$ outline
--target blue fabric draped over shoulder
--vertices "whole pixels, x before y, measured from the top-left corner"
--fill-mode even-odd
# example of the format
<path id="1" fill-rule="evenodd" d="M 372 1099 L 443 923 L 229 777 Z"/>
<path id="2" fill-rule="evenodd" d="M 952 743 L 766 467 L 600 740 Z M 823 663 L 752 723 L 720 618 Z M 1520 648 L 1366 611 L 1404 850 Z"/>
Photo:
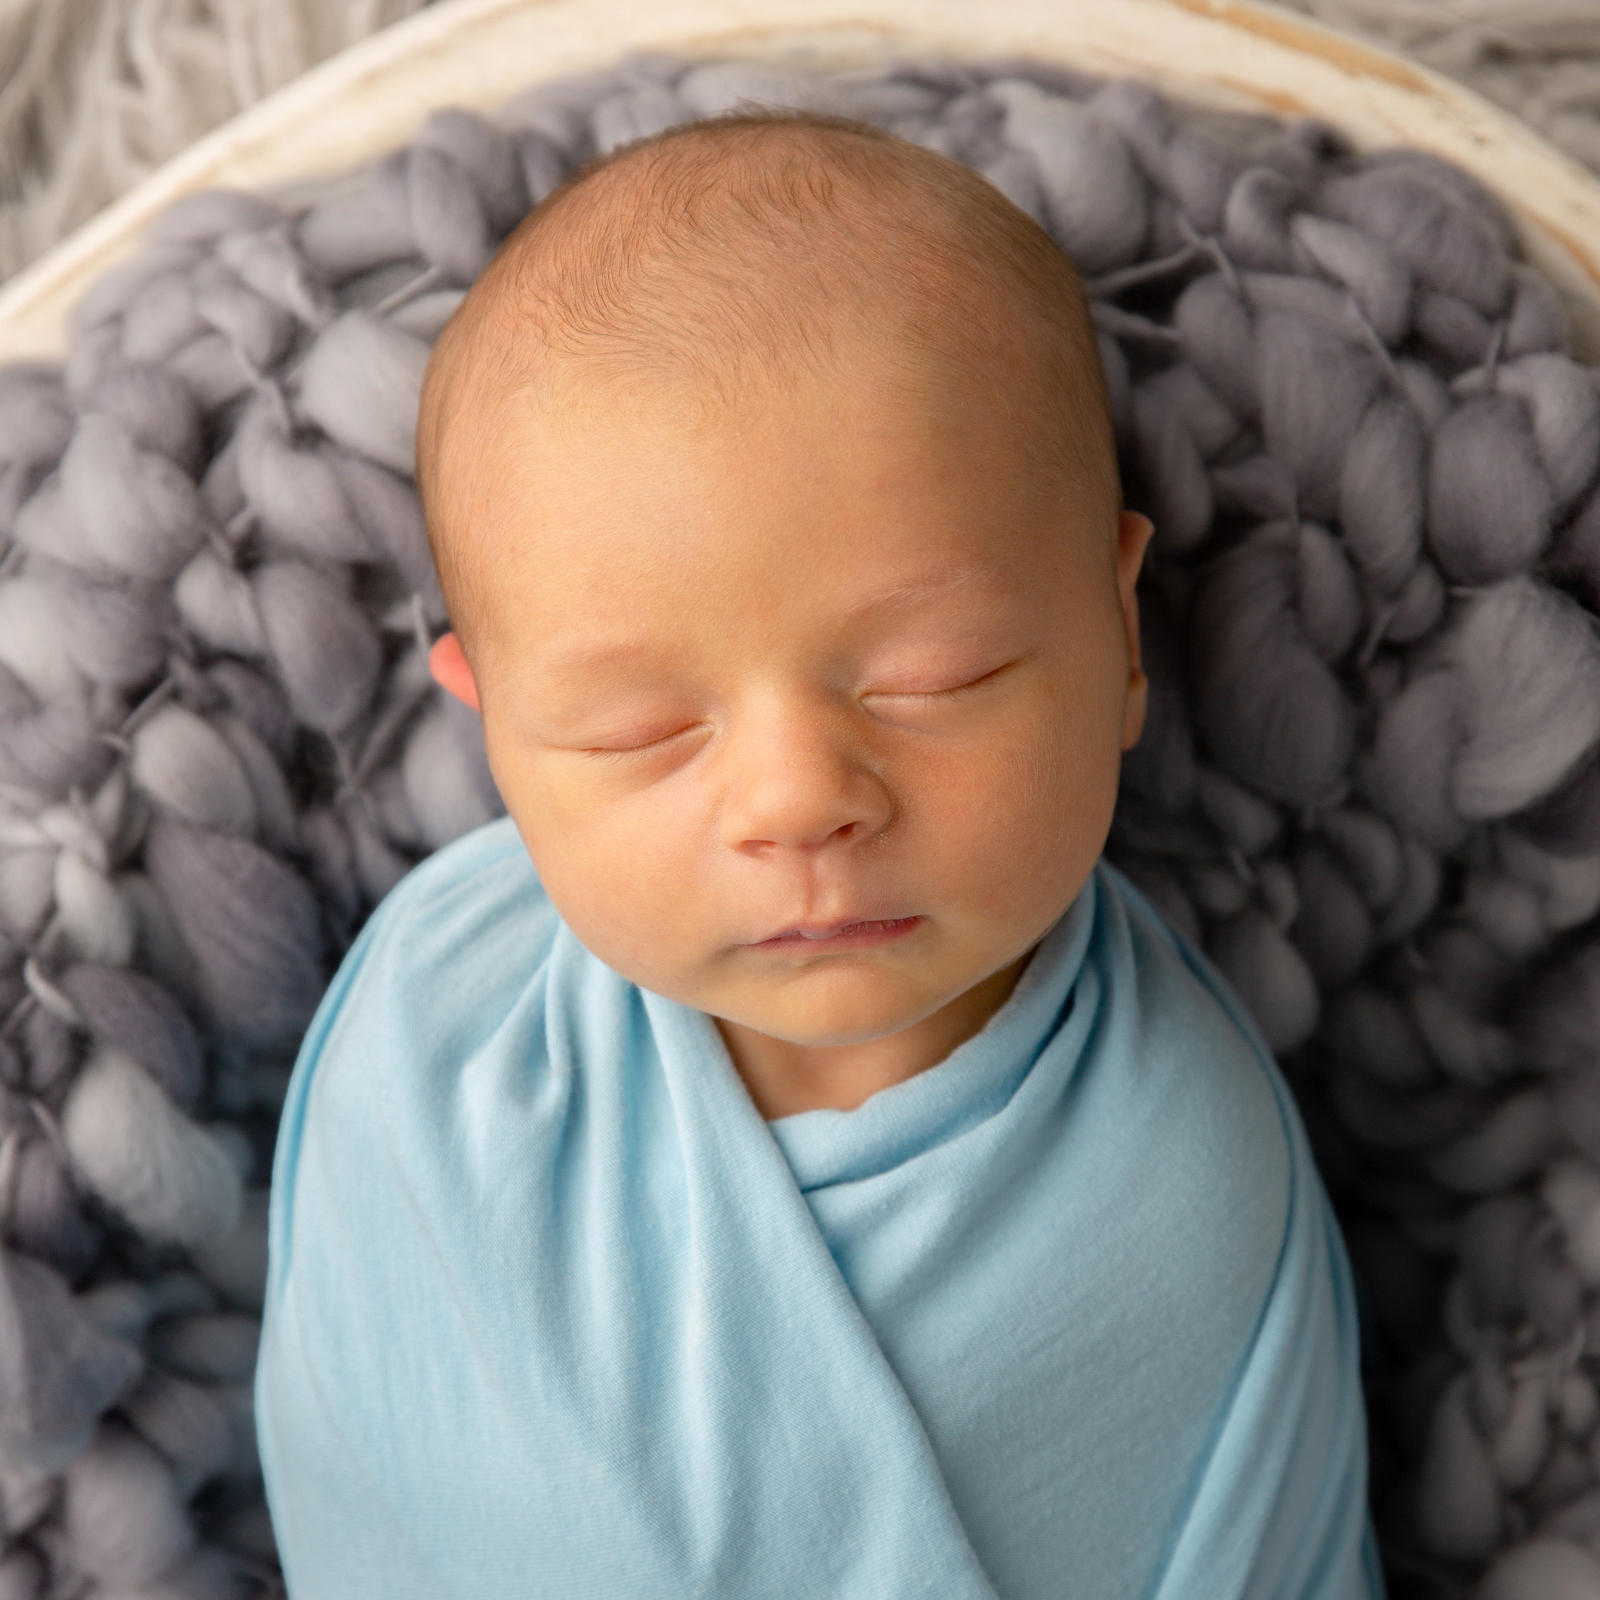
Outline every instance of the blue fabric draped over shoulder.
<path id="1" fill-rule="evenodd" d="M 1218 974 L 1104 861 L 1036 950 L 1008 1001 L 944 1062 L 848 1111 L 814 1110 L 767 1123 L 747 1095 L 711 1018 L 631 984 L 583 948 L 548 901 L 510 818 L 434 854 L 384 900 L 344 960 L 303 1044 L 283 1111 L 271 1180 L 268 1287 L 254 1397 L 266 1491 L 291 1600 L 1357 1600 L 1384 1593 L 1369 1514 L 1356 1302 L 1346 1252 L 1289 1090 L 1251 1021 Z"/>

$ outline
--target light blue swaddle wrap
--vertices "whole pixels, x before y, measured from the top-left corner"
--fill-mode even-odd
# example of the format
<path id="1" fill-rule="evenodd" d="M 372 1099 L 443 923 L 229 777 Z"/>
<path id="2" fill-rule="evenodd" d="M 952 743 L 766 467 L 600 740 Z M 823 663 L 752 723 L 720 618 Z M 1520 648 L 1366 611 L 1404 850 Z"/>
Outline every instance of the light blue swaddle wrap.
<path id="1" fill-rule="evenodd" d="M 1288 1089 L 1239 1003 L 1103 861 L 984 1029 L 935 1067 L 847 1112 L 819 1110 L 764 1122 L 709 1017 L 637 987 L 588 953 L 549 905 L 510 818 L 451 844 L 410 873 L 376 911 L 342 965 L 305 1040 L 282 1115 L 271 1188 L 267 1303 L 255 1390 L 265 1483 L 291 1600 L 980 1600 L 1367 1600 L 1384 1592 L 1369 1517 L 1356 1307 L 1344 1246 Z"/>

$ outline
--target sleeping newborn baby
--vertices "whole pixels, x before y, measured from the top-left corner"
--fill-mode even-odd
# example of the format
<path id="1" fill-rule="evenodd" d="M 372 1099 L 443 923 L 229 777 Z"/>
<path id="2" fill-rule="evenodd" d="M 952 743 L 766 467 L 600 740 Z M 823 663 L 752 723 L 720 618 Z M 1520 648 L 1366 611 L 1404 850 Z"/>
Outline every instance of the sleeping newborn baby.
<path id="1" fill-rule="evenodd" d="M 1355 1300 L 1343 1244 L 1288 1090 L 1240 1001 L 1100 855 L 1145 703 L 1134 590 L 1151 524 L 1123 507 L 1103 376 L 1081 280 L 1045 232 L 979 175 L 935 153 L 844 119 L 751 113 L 681 127 L 594 161 L 535 209 L 473 288 L 434 349 L 418 419 L 418 480 L 454 629 L 433 647 L 434 676 L 481 713 L 491 768 L 510 814 L 430 857 L 386 898 L 347 955 L 305 1040 L 282 1116 L 271 1191 L 269 1286 L 255 1396 L 265 1483 L 291 1600 L 996 1600 L 1366 1600 L 1383 1592 L 1370 1524 Z"/>

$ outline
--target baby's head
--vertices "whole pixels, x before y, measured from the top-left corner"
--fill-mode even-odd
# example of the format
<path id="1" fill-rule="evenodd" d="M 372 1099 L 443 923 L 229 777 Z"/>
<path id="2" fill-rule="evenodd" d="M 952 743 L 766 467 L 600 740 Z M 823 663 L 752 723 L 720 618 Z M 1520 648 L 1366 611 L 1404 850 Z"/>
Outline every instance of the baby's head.
<path id="1" fill-rule="evenodd" d="M 899 1036 L 936 1045 L 927 1066 L 983 1024 L 1085 881 L 1108 836 L 1122 753 L 1138 739 L 1145 709 L 1133 588 L 1151 524 L 1123 510 L 1105 382 L 1080 279 L 1045 232 L 976 172 L 857 122 L 783 114 L 729 117 L 673 130 L 593 162 L 544 201 L 505 244 L 439 339 L 423 386 L 417 478 L 455 632 L 434 648 L 435 675 L 481 711 L 491 770 L 553 904 L 586 947 L 630 980 L 716 1017 L 737 1058 L 753 1037 L 826 1050 Z M 855 945 L 777 935 L 862 921 L 906 923 Z"/>

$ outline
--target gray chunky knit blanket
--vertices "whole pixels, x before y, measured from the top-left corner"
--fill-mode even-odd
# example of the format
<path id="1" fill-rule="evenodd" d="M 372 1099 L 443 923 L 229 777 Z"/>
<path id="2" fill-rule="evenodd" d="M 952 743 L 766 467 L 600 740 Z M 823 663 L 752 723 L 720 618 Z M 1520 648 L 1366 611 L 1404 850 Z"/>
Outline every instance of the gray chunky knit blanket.
<path id="1" fill-rule="evenodd" d="M 473 717 L 432 689 L 424 654 L 445 620 L 410 479 L 415 401 L 429 342 L 515 220 L 592 152 L 748 98 L 844 109 L 973 164 L 1052 231 L 1090 279 L 1130 500 L 1159 526 L 1141 595 L 1153 700 L 1146 737 L 1126 763 L 1111 855 L 1217 962 L 1255 1011 L 1298 1097 L 1361 1282 L 1375 1512 L 1395 1595 L 1600 1595 L 1600 382 L 1570 357 L 1560 301 L 1517 256 L 1503 208 L 1468 175 L 1413 151 L 1354 156 L 1329 127 L 1179 110 L 1143 87 L 1025 63 L 907 63 L 823 81 L 654 57 L 531 91 L 493 118 L 442 110 L 409 147 L 284 208 L 269 196 L 208 192 L 180 202 L 78 308 L 67 365 L 0 369 L 0 1529 L 0 1597 L 216 1597 L 271 1593 L 278 1582 L 249 1419 L 270 1153 L 289 1064 L 324 982 L 368 910 L 416 860 L 499 810 Z"/>

